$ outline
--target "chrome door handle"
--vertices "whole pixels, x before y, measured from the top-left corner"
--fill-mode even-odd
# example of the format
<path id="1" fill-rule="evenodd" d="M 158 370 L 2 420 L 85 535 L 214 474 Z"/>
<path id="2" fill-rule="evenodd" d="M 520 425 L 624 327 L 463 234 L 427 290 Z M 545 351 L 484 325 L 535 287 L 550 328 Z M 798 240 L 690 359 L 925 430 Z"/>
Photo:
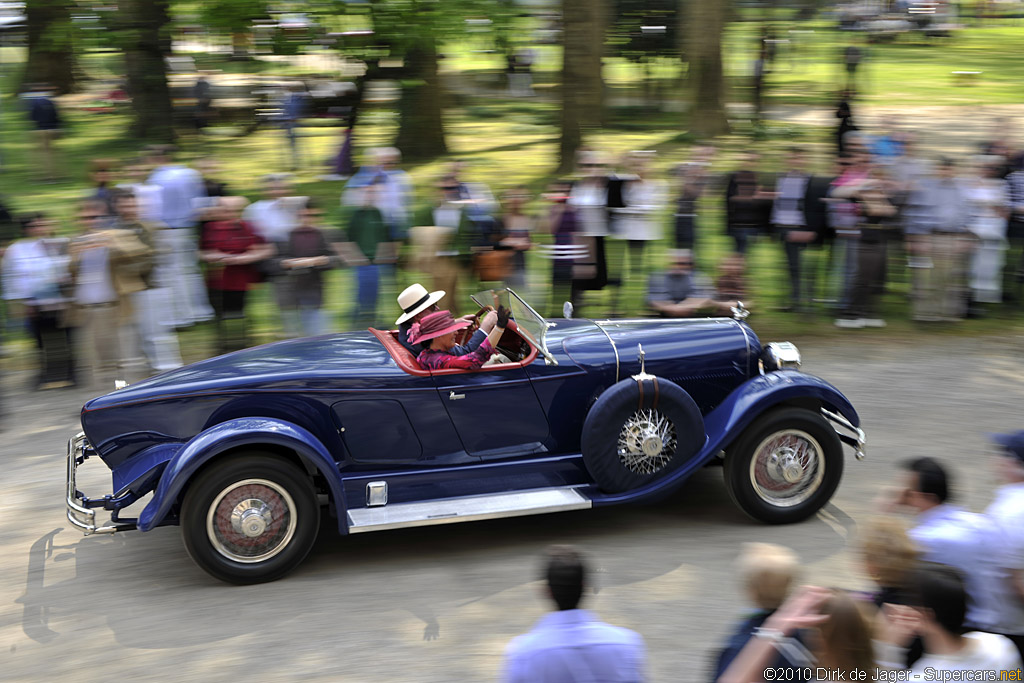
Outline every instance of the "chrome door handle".
<path id="1" fill-rule="evenodd" d="M 465 398 L 465 394 L 457 394 L 453 391 L 451 391 L 449 395 L 449 400 L 458 400 L 463 399 Z"/>

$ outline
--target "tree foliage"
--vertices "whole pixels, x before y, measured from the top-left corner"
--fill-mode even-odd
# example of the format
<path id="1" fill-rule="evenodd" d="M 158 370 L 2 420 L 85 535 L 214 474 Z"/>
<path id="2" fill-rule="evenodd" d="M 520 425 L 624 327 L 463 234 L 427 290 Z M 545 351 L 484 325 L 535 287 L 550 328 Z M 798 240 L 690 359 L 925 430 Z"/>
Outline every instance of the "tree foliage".
<path id="1" fill-rule="evenodd" d="M 250 32 L 254 21 L 269 18 L 269 3 L 265 0 L 214 0 L 203 2 L 200 14 L 201 20 L 205 26 L 233 35 L 242 34 Z"/>
<path id="2" fill-rule="evenodd" d="M 30 0 L 26 5 L 28 56 L 22 79 L 23 89 L 46 82 L 62 94 L 74 90 L 76 78 L 76 56 L 74 46 L 74 30 L 71 13 L 73 3 L 69 0 Z"/>

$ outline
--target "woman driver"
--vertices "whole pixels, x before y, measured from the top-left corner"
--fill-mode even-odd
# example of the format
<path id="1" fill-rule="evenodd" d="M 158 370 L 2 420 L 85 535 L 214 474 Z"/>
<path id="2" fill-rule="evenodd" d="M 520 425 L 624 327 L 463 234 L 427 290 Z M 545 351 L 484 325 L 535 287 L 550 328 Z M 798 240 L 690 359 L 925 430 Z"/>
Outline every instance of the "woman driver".
<path id="1" fill-rule="evenodd" d="M 451 350 L 455 345 L 455 333 L 471 324 L 468 320 L 452 318 L 450 311 L 444 310 L 431 313 L 411 326 L 408 337 L 411 344 L 422 343 L 424 348 L 416 358 L 423 369 L 433 369 L 456 368 L 474 370 L 479 368 L 488 360 L 495 349 L 508 323 L 510 315 L 509 311 L 503 307 L 499 307 L 497 314 L 497 322 L 483 343 L 475 350 L 464 355 L 454 355 Z"/>

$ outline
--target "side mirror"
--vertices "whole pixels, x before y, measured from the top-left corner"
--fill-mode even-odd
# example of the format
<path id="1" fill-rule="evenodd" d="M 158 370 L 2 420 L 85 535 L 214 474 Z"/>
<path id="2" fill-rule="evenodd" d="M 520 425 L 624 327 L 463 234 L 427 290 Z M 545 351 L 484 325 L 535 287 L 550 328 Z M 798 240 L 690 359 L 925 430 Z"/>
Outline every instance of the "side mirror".
<path id="1" fill-rule="evenodd" d="M 563 304 L 563 308 L 562 310 L 564 318 L 569 319 L 573 318 L 574 307 L 571 301 L 567 301 Z"/>

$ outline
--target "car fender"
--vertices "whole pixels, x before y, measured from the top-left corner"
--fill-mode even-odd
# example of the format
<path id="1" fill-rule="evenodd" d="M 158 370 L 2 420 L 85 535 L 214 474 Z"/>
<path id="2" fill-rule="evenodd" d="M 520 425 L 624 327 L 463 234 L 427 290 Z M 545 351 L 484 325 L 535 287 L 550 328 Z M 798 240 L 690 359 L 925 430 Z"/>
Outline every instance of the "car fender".
<path id="1" fill-rule="evenodd" d="M 749 424 L 775 405 L 815 403 L 826 409 L 840 414 L 856 427 L 860 425 L 859 417 L 848 399 L 832 385 L 821 378 L 793 370 L 783 370 L 755 377 L 745 382 L 730 393 L 725 400 L 704 418 L 706 441 L 699 453 L 677 470 L 640 488 L 616 494 L 599 493 L 593 497 L 594 506 L 656 498 L 681 485 L 687 478 L 735 440 Z"/>
<path id="2" fill-rule="evenodd" d="M 818 377 L 793 370 L 783 370 L 754 377 L 738 387 L 713 411 L 704 419 L 710 443 L 717 451 L 723 449 L 738 437 L 747 426 L 761 414 L 775 405 L 786 403 L 816 403 L 828 410 L 842 414 L 855 428 L 860 426 L 859 417 L 849 400 L 830 383 Z"/>
<path id="3" fill-rule="evenodd" d="M 341 479 L 334 459 L 322 443 L 306 429 L 280 419 L 249 417 L 230 420 L 206 429 L 188 442 L 167 463 L 152 499 L 139 515 L 137 529 L 147 531 L 161 524 L 187 483 L 200 467 L 220 454 L 240 446 L 276 445 L 294 450 L 304 461 L 318 470 L 327 482 L 338 513 L 340 531 L 347 534 L 346 508 Z"/>

